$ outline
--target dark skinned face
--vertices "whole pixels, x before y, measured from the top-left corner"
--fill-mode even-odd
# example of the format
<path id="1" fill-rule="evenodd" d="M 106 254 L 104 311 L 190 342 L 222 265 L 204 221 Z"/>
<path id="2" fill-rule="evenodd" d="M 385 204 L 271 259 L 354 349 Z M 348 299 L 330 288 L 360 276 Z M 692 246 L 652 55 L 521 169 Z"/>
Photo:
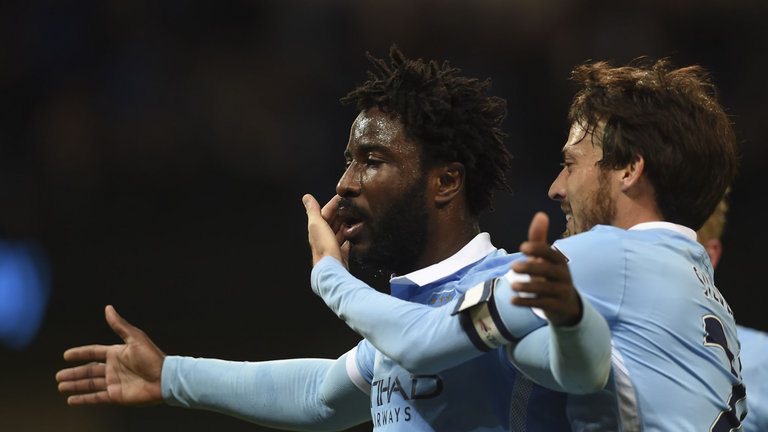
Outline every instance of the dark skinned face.
<path id="1" fill-rule="evenodd" d="M 419 144 L 407 139 L 403 124 L 397 119 L 374 108 L 360 114 L 352 125 L 349 141 L 345 153 L 347 168 L 337 185 L 337 192 L 342 198 L 339 204 L 339 216 L 343 223 L 343 236 L 350 244 L 350 259 L 364 267 L 390 273 L 403 274 L 409 272 L 424 250 L 427 238 L 426 177 L 421 168 Z"/>

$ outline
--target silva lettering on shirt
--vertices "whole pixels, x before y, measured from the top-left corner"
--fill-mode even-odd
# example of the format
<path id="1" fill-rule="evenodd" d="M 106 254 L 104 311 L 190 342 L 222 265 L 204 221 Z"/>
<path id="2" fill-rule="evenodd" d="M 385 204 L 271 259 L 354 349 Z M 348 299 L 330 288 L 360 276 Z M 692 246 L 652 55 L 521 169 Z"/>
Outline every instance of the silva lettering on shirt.
<path id="1" fill-rule="evenodd" d="M 733 313 L 730 307 L 712 281 L 706 273 L 698 270 L 696 266 L 693 266 L 693 270 L 702 286 L 703 292 L 706 297 L 713 300 L 725 308 L 728 314 L 733 318 Z"/>

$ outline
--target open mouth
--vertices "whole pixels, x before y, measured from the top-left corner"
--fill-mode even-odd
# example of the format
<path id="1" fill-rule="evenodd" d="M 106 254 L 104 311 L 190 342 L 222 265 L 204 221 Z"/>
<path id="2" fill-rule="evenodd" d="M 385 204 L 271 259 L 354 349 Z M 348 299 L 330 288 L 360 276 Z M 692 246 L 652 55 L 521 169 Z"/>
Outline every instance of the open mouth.
<path id="1" fill-rule="evenodd" d="M 566 222 L 566 231 L 563 236 L 568 236 L 572 234 L 573 232 L 573 214 L 569 206 L 568 208 L 562 207 L 564 208 L 561 208 L 564 214 Z"/>
<path id="2" fill-rule="evenodd" d="M 561 210 L 564 214 L 565 215 L 566 223 L 570 222 L 573 216 L 572 211 L 572 210 L 568 204 L 564 202 L 562 203 L 561 204 Z"/>
<path id="3" fill-rule="evenodd" d="M 359 235 L 362 230 L 364 224 L 363 219 L 354 212 L 346 209 L 339 209 L 339 218 L 341 222 L 341 230 L 344 238 L 354 244 L 354 239 Z"/>

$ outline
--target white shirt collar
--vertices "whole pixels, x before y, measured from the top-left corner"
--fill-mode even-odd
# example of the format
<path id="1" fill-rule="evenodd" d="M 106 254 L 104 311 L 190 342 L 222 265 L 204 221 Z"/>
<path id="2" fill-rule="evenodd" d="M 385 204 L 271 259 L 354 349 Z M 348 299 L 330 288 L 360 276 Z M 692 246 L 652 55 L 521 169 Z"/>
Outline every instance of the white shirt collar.
<path id="1" fill-rule="evenodd" d="M 492 244 L 488 233 L 481 232 L 455 254 L 440 262 L 404 275 L 391 278 L 390 284 L 402 284 L 413 283 L 419 286 L 423 286 L 427 284 L 447 276 L 468 265 L 476 262 L 488 255 L 488 254 L 497 250 Z"/>
<path id="2" fill-rule="evenodd" d="M 659 221 L 652 222 L 646 222 L 635 225 L 629 229 L 632 230 L 660 229 L 666 229 L 674 231 L 684 235 L 695 241 L 697 240 L 697 235 L 695 231 L 685 226 L 669 222 Z"/>

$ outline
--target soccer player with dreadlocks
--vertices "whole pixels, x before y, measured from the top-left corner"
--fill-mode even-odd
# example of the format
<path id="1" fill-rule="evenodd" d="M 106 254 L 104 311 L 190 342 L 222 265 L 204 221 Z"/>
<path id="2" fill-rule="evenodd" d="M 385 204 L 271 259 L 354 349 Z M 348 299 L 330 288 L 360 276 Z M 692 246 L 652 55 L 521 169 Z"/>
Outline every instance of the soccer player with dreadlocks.
<path id="1" fill-rule="evenodd" d="M 350 259 L 382 273 L 398 275 L 390 281 L 392 296 L 434 308 L 453 303 L 470 289 L 509 272 L 512 261 L 518 257 L 492 246 L 489 235 L 480 231 L 478 215 L 490 206 L 494 189 L 507 189 L 504 176 L 511 157 L 503 145 L 500 125 L 507 111 L 503 100 L 488 96 L 490 82 L 463 77 L 449 64 L 406 59 L 394 46 L 388 62 L 371 58 L 376 69 L 365 83 L 342 100 L 356 105 L 359 113 L 353 124 L 345 154 L 347 168 L 336 186 L 337 195 L 327 207 L 334 215 Z M 82 393 L 68 397 L 71 405 L 102 403 L 144 404 L 161 403 L 218 411 L 272 427 L 305 430 L 342 429 L 371 419 L 376 430 L 509 431 L 511 417 L 516 417 L 511 398 L 517 374 L 504 349 L 490 350 L 449 369 L 408 370 L 364 340 L 338 359 L 300 359 L 252 363 L 166 356 L 140 331 L 126 322 L 110 307 L 106 308 L 107 322 L 125 340 L 125 345 L 80 347 L 66 351 L 65 360 L 96 362 L 58 372 L 61 392 Z M 549 366 L 548 345 L 551 338 L 578 351 L 567 364 L 553 364 L 552 368 L 565 376 L 586 376 L 585 382 L 561 380 L 579 389 L 600 389 L 607 378 L 611 343 L 606 321 L 568 284 L 549 319 L 554 324 L 567 324 L 567 331 L 560 332 L 557 325 L 549 326 L 529 308 L 510 304 L 512 293 L 507 284 L 505 293 L 487 299 L 486 316 L 464 322 L 466 326 L 478 326 L 476 343 L 500 346 L 504 341 L 533 338 L 542 344 L 530 356 Z M 429 344 L 430 325 L 455 325 L 455 319 L 424 321 L 425 346 Z M 497 308 L 503 310 L 506 321 L 500 321 Z M 592 344 L 579 343 L 587 334 Z"/>

